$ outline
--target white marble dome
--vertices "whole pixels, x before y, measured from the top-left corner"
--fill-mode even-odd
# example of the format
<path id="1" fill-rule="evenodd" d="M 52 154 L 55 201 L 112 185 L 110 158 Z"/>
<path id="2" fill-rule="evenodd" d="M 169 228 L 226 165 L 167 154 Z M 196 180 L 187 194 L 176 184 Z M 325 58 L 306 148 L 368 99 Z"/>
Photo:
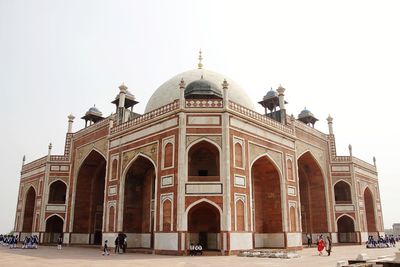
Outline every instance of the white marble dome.
<path id="1" fill-rule="evenodd" d="M 187 85 L 193 81 L 198 80 L 203 76 L 203 79 L 211 82 L 217 85 L 222 95 L 222 87 L 221 85 L 225 78 L 229 84 L 228 91 L 229 99 L 249 109 L 254 110 L 254 106 L 251 100 L 245 91 L 236 83 L 234 81 L 223 75 L 209 70 L 203 69 L 194 69 L 179 74 L 173 77 L 161 85 L 153 94 L 150 98 L 147 104 L 145 109 L 145 113 L 146 113 L 170 103 L 179 98 L 180 93 L 179 90 L 179 84 L 182 78 L 183 78 L 186 85 Z"/>

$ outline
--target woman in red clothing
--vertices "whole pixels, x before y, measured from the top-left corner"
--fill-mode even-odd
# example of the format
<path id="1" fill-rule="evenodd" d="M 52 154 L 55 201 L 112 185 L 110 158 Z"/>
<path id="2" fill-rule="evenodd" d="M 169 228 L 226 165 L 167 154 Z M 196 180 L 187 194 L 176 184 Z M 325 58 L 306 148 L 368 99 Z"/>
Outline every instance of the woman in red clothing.
<path id="1" fill-rule="evenodd" d="M 317 245 L 317 249 L 320 257 L 322 254 L 322 252 L 325 246 L 325 244 L 323 240 L 322 236 L 322 234 L 319 238 Z"/>

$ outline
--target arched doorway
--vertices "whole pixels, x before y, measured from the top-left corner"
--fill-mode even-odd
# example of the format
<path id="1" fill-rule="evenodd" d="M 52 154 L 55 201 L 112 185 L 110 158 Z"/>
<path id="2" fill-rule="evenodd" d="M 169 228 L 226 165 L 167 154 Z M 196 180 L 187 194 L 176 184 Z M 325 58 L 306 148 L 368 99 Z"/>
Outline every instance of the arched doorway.
<path id="1" fill-rule="evenodd" d="M 216 207 L 211 204 L 204 201 L 197 204 L 191 208 L 188 212 L 188 224 L 189 240 L 188 244 L 201 244 L 204 250 L 220 250 L 220 211 Z"/>
<path id="2" fill-rule="evenodd" d="M 356 243 L 357 241 L 357 234 L 355 233 L 354 220 L 349 216 L 345 215 L 340 217 L 337 221 L 338 235 L 338 239 L 339 243 Z"/>
<path id="3" fill-rule="evenodd" d="M 328 231 L 327 212 L 324 180 L 322 172 L 316 161 L 310 152 L 305 152 L 298 160 L 299 183 L 301 208 L 302 228 L 303 237 L 308 233 L 312 234 L 315 233 L 327 233 Z M 302 238 L 305 243 L 307 238 Z"/>
<path id="4" fill-rule="evenodd" d="M 143 156 L 138 156 L 130 166 L 125 176 L 124 195 L 123 218 L 123 231 L 128 237 L 128 247 L 143 248 L 154 248 L 154 228 L 155 182 L 155 167 L 149 159 Z"/>
<path id="5" fill-rule="evenodd" d="M 102 238 L 103 210 L 104 197 L 105 179 L 106 160 L 101 154 L 94 150 L 86 157 L 80 168 L 77 179 L 74 212 L 73 233 L 88 234 L 88 244 L 101 244 Z"/>
<path id="6" fill-rule="evenodd" d="M 32 233 L 33 231 L 34 209 L 35 211 L 36 193 L 34 187 L 30 187 L 27 192 L 26 195 L 25 200 L 25 204 L 23 222 L 22 232 L 28 233 Z"/>
<path id="7" fill-rule="evenodd" d="M 63 219 L 56 215 L 53 215 L 47 219 L 46 222 L 46 226 L 44 240 L 45 243 L 57 243 L 59 237 L 63 235 L 63 227 L 64 223 Z"/>
<path id="8" fill-rule="evenodd" d="M 253 220 L 256 243 L 255 241 L 256 247 L 279 247 L 283 246 L 283 235 L 281 240 L 275 243 L 268 235 L 274 233 L 282 233 L 282 211 L 281 198 L 280 175 L 274 163 L 266 156 L 262 156 L 254 162 L 251 168 L 252 182 L 253 215 Z"/>
<path id="9" fill-rule="evenodd" d="M 351 188 L 349 184 L 343 181 L 340 181 L 336 183 L 334 187 L 335 201 L 336 204 L 350 204 L 352 203 L 351 192 Z"/>
<path id="10" fill-rule="evenodd" d="M 51 204 L 65 204 L 66 198 L 66 193 L 67 187 L 65 183 L 59 180 L 54 182 L 50 185 L 49 192 L 49 196 L 48 203 Z"/>
<path id="11" fill-rule="evenodd" d="M 375 216 L 374 200 L 373 197 L 371 190 L 367 187 L 364 192 L 364 200 L 366 216 L 367 226 L 367 230 L 369 233 L 369 235 L 375 235 L 375 234 L 377 231 Z"/>
<path id="12" fill-rule="evenodd" d="M 198 182 L 211 181 L 220 181 L 220 158 L 219 151 L 217 147 L 211 143 L 207 141 L 200 141 L 191 147 L 188 152 L 188 181 Z"/>

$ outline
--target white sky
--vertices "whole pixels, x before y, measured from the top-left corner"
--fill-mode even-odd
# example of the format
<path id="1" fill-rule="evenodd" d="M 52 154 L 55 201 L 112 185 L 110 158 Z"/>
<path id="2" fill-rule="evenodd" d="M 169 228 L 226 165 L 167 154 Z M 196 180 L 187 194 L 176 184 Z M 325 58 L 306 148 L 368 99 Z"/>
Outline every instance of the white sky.
<path id="1" fill-rule="evenodd" d="M 376 156 L 379 172 L 385 227 L 391 227 L 392 223 L 400 221 L 399 203 L 400 173 L 397 153 L 400 149 L 398 114 L 400 55 L 400 2 L 395 1 L 142 1 L 38 1 L 0 0 L 0 112 L 2 120 L 0 144 L 0 233 L 12 230 L 14 220 L 22 156 L 26 154 L 27 162 L 46 155 L 48 142 L 53 142 L 53 153 L 62 154 L 67 126 L 67 114 L 71 113 L 80 118 L 93 103 L 107 116 L 115 109 L 110 102 L 118 92 L 118 86 L 124 81 L 140 102 L 134 111 L 141 113 L 153 91 L 162 83 L 176 74 L 196 67 L 199 47 L 203 50 L 205 68 L 222 73 L 242 85 L 255 103 L 272 87 L 277 88 L 280 83 L 286 88 L 287 110 L 296 116 L 306 105 L 320 120 L 316 127 L 327 133 L 326 117 L 330 113 L 334 118 L 334 127 L 339 155 L 348 155 L 348 144 L 352 143 L 354 155 L 369 162 Z M 74 125 L 75 131 L 83 126 L 83 122 L 79 118 Z"/>

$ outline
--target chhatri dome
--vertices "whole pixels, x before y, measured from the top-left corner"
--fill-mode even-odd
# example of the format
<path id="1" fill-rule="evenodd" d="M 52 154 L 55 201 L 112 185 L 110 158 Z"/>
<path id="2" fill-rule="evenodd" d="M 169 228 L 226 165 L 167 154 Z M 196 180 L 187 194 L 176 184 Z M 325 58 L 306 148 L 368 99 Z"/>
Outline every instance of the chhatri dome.
<path id="1" fill-rule="evenodd" d="M 216 91 L 217 89 L 222 96 L 222 84 L 225 78 L 229 84 L 228 89 L 229 99 L 236 103 L 252 110 L 254 110 L 254 106 L 251 100 L 245 91 L 236 83 L 231 79 L 219 73 L 207 69 L 203 69 L 201 53 L 201 50 L 200 52 L 198 68 L 178 74 L 162 84 L 153 94 L 150 98 L 145 109 L 145 113 L 161 107 L 170 103 L 179 98 L 180 93 L 179 90 L 179 85 L 182 79 L 188 87 L 193 82 L 203 79 L 211 84 L 216 85 Z"/>

